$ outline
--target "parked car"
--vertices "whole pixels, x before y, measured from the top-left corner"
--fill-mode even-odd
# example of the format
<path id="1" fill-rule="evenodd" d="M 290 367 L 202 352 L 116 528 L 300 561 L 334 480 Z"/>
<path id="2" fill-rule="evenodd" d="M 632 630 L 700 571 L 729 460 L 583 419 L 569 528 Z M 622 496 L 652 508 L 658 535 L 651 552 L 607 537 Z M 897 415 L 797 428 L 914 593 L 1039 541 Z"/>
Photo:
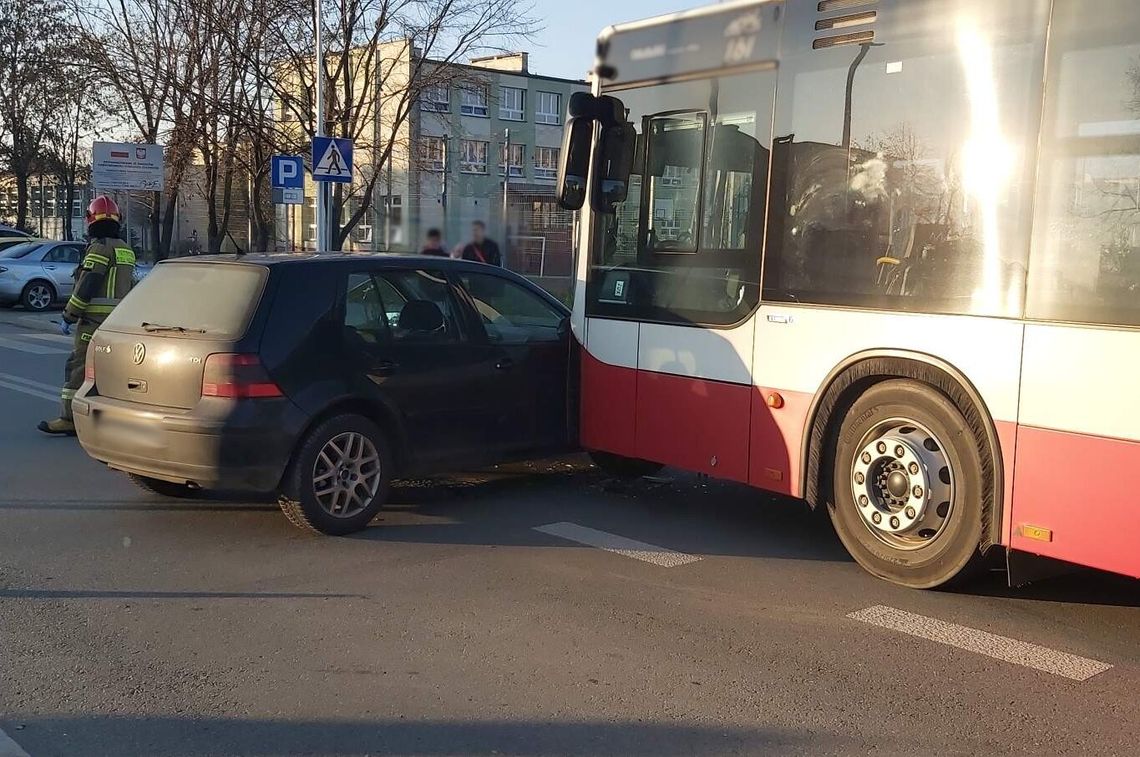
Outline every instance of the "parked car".
<path id="1" fill-rule="evenodd" d="M 40 240 L 31 240 L 9 246 L 0 252 L 0 305 L 9 306 L 20 304 L 27 310 L 42 311 L 70 296 L 74 286 L 73 272 L 81 261 L 85 247 L 83 243 Z"/>
<path id="2" fill-rule="evenodd" d="M 538 456 L 567 449 L 572 440 L 567 386 L 570 348 L 568 309 L 532 283 L 503 269 L 463 261 L 416 256 L 292 255 L 190 257 L 163 262 L 118 306 L 95 335 L 88 353 L 87 377 L 73 404 L 79 440 L 90 456 L 130 475 L 137 484 L 160 495 L 183 497 L 205 490 L 277 492 L 283 511 L 294 524 L 328 534 L 346 534 L 367 526 L 383 504 L 394 476 L 418 475 Z"/>

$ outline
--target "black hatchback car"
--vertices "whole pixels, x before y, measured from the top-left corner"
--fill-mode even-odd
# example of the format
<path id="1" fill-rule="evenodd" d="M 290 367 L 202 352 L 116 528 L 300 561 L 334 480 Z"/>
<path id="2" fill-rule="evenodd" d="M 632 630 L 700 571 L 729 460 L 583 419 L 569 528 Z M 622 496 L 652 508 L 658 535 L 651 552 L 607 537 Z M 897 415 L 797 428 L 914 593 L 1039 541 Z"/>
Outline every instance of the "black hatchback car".
<path id="1" fill-rule="evenodd" d="M 572 443 L 568 382 L 570 354 L 569 313 L 561 303 L 527 280 L 502 269 L 463 261 L 415 256 L 338 254 L 198 257 L 161 263 L 115 310 L 94 336 L 87 355 L 86 381 L 73 402 L 79 442 L 92 457 L 126 473 L 147 490 L 168 496 L 190 496 L 201 490 L 278 492 L 282 509 L 294 524 L 329 534 L 345 534 L 366 527 L 384 503 L 393 477 L 486 465 L 566 450 Z"/>

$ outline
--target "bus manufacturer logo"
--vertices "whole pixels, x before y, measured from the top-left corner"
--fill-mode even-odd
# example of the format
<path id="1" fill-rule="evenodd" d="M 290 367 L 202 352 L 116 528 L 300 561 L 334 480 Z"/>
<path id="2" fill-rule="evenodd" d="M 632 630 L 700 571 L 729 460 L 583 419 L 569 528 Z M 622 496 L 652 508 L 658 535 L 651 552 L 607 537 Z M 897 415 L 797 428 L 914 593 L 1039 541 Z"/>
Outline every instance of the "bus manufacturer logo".
<path id="1" fill-rule="evenodd" d="M 133 350 L 133 361 L 135 365 L 139 365 L 144 362 L 146 354 L 146 349 L 144 344 L 140 343 L 135 343 Z"/>

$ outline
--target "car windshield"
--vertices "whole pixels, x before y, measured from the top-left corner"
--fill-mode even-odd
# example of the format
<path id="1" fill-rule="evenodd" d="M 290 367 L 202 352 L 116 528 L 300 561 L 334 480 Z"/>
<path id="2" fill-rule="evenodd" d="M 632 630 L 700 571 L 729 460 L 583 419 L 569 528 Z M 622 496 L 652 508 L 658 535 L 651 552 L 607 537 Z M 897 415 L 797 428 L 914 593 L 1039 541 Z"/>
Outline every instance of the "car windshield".
<path id="1" fill-rule="evenodd" d="M 160 264 L 140 282 L 104 322 L 108 329 L 143 332 L 148 331 L 161 331 L 165 333 L 206 334 L 223 338 L 235 338 L 242 335 L 259 300 L 268 271 L 264 267 L 251 265 L 191 263 Z"/>
<path id="2" fill-rule="evenodd" d="M 17 259 L 25 257 L 34 251 L 40 249 L 43 245 L 39 243 L 21 243 L 8 247 L 0 252 L 0 258 L 9 259 Z"/>

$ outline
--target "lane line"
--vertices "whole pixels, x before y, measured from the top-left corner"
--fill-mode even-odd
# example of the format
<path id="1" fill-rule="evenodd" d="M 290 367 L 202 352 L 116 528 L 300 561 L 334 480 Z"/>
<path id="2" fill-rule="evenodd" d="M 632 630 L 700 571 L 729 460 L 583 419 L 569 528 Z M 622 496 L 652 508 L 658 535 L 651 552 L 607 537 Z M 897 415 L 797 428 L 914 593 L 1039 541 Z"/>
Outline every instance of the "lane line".
<path id="1" fill-rule="evenodd" d="M 887 606 L 877 605 L 848 614 L 848 618 L 906 634 L 1077 681 L 1084 681 L 1112 668 L 1110 664 L 1010 638 L 912 613 Z"/>
<path id="2" fill-rule="evenodd" d="M 3 380 L 20 384 L 52 393 L 58 393 L 60 388 L 58 385 L 46 383 L 31 379 L 26 378 L 18 375 L 0 372 L 0 380 Z"/>
<path id="3" fill-rule="evenodd" d="M 30 387 L 0 379 L 0 387 L 5 388 L 31 396 L 53 402 L 60 402 L 58 394 L 50 394 Z"/>
<path id="4" fill-rule="evenodd" d="M 0 757 L 30 757 L 28 753 L 21 748 L 15 741 L 6 735 L 4 731 L 0 728 Z"/>
<path id="5" fill-rule="evenodd" d="M 47 341 L 54 341 L 66 344 L 70 344 L 74 341 L 72 336 L 65 336 L 61 334 L 42 333 L 28 334 L 19 334 L 20 338 L 33 339 Z"/>
<path id="6" fill-rule="evenodd" d="M 676 551 L 568 522 L 559 522 L 532 528 L 534 530 L 568 540 L 664 567 L 675 567 L 699 561 L 702 557 Z"/>
<path id="7" fill-rule="evenodd" d="M 59 348 L 44 346 L 37 344 L 22 342 L 16 339 L 5 337 L 0 337 L 0 348 L 5 348 L 37 355 L 54 355 L 69 354 L 71 350 L 64 350 Z"/>

